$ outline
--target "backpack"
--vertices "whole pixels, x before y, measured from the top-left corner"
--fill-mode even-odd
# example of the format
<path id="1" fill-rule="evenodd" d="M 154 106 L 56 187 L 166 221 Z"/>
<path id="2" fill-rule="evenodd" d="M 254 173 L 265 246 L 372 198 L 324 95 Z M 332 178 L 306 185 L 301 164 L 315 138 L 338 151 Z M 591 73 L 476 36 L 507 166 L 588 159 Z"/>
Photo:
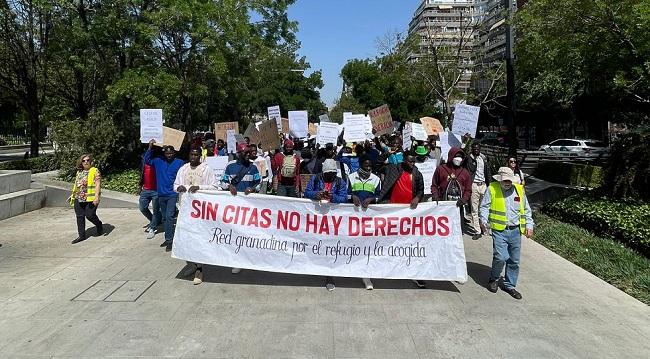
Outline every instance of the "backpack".
<path id="1" fill-rule="evenodd" d="M 282 164 L 280 171 L 281 176 L 284 177 L 291 178 L 295 176 L 296 170 L 296 163 L 294 155 L 290 155 L 292 156 L 284 156 Z"/>
<path id="2" fill-rule="evenodd" d="M 457 179 L 453 173 L 448 176 L 448 183 L 444 193 L 443 194 L 443 200 L 455 201 L 462 198 L 462 190 L 460 184 Z"/>

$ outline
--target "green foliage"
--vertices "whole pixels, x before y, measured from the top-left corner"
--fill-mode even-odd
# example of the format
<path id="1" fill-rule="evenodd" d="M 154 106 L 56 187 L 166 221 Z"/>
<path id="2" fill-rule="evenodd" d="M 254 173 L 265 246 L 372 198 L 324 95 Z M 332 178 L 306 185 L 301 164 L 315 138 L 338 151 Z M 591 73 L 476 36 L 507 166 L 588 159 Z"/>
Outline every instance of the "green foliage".
<path id="1" fill-rule="evenodd" d="M 367 108 L 360 103 L 359 101 L 346 91 L 347 92 L 343 92 L 340 98 L 336 100 L 335 104 L 329 112 L 329 117 L 331 121 L 341 124 L 343 120 L 343 112 L 351 112 L 355 114 L 364 114 L 372 108 Z"/>
<path id="2" fill-rule="evenodd" d="M 543 212 L 553 217 L 582 227 L 597 234 L 611 237 L 630 247 L 638 250 L 645 255 L 650 255 L 650 204 L 634 200 L 616 200 L 606 197 L 600 197 L 595 194 L 586 193 L 568 197 L 559 201 L 545 204 L 543 208 Z"/>
<path id="3" fill-rule="evenodd" d="M 542 214 L 537 214 L 535 217 L 536 227 L 533 239 L 563 257 L 650 306 L 650 260 L 610 239 L 598 237 L 581 228 L 552 219 Z"/>
<path id="4" fill-rule="evenodd" d="M 563 184 L 580 187 L 597 188 L 603 184 L 603 168 L 600 166 L 566 162 L 540 162 L 535 172 L 535 176 L 553 183 Z"/>
<path id="5" fill-rule="evenodd" d="M 122 139 L 124 133 L 115 125 L 114 121 L 106 112 L 100 111 L 94 113 L 86 120 L 74 120 L 60 121 L 53 124 L 53 141 L 56 145 L 56 155 L 61 167 L 61 176 L 65 178 L 72 178 L 76 170 L 76 162 L 80 156 L 86 153 L 92 154 L 95 166 L 105 173 L 107 169 L 125 167 L 126 150 L 123 146 Z"/>
<path id="6" fill-rule="evenodd" d="M 34 173 L 46 172 L 56 170 L 59 168 L 57 158 L 53 156 L 42 156 L 20 160 L 0 162 L 0 170 L 30 170 Z"/>
<path id="7" fill-rule="evenodd" d="M 591 122 L 597 120 L 596 116 L 617 122 L 640 123 L 648 120 L 647 104 L 650 99 L 650 4 L 646 1 L 630 0 L 565 0 L 560 7 L 557 1 L 551 0 L 528 1 L 517 13 L 516 67 L 520 90 L 520 106 L 528 109 L 564 111 L 576 116 L 583 109 Z"/>
<path id="8" fill-rule="evenodd" d="M 613 144 L 610 151 L 610 158 L 606 168 L 604 190 L 609 194 L 618 198 L 639 198 L 650 202 L 650 130 L 645 129 L 620 136 Z"/>
<path id="9" fill-rule="evenodd" d="M 102 187 L 106 189 L 111 190 L 132 194 L 138 194 L 140 188 L 139 184 L 140 178 L 140 172 L 134 169 L 130 169 L 122 171 L 109 173 L 102 177 Z"/>

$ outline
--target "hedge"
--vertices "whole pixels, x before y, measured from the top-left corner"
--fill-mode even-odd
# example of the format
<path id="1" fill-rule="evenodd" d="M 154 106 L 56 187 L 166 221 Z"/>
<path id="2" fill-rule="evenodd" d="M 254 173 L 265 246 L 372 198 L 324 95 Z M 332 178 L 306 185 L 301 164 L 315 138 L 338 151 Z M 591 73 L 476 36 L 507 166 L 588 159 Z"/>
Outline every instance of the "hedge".
<path id="1" fill-rule="evenodd" d="M 127 193 L 134 194 L 138 194 L 139 186 L 140 174 L 139 170 L 131 169 L 129 170 L 125 170 L 120 172 L 110 173 L 102 176 L 102 188 Z"/>
<path id="2" fill-rule="evenodd" d="M 545 204 L 542 209 L 543 212 L 557 219 L 578 225 L 597 234 L 611 237 L 648 256 L 650 255 L 650 204 L 636 200 L 626 199 L 615 200 L 608 197 L 600 196 L 587 192 L 571 196 L 558 201 Z"/>
<path id="3" fill-rule="evenodd" d="M 39 156 L 39 157 L 17 160 L 12 161 L 0 162 L 0 170 L 30 170 L 34 173 L 46 172 L 58 169 L 58 163 L 57 159 L 53 156 Z"/>

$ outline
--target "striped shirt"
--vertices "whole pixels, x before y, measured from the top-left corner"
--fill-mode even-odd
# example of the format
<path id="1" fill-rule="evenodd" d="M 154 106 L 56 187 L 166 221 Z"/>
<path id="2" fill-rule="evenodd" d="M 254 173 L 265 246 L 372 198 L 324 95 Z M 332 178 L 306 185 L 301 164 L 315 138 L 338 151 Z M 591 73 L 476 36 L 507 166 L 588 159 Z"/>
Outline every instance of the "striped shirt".
<path id="1" fill-rule="evenodd" d="M 248 188 L 255 190 L 261 180 L 260 174 L 257 168 L 254 164 L 250 163 L 246 166 L 242 165 L 239 161 L 237 162 L 231 163 L 226 167 L 222 181 L 223 184 L 230 185 L 232 181 L 241 176 L 241 179 L 238 183 L 234 184 L 238 192 L 244 192 Z M 243 177 L 238 174 L 243 173 Z"/>

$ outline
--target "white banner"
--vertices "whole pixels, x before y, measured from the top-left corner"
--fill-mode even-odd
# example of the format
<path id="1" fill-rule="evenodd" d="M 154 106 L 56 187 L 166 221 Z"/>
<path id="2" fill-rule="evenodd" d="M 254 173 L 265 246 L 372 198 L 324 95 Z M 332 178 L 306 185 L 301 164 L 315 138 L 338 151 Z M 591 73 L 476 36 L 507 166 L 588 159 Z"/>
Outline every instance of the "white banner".
<path id="1" fill-rule="evenodd" d="M 406 205 L 372 205 L 366 211 L 349 204 L 319 204 L 310 200 L 253 194 L 233 196 L 226 192 L 200 191 L 183 197 L 173 244 L 172 257 L 198 263 L 276 272 L 349 277 L 467 281 L 467 271 L 458 209 L 453 202 L 423 202 L 413 211 Z"/>
<path id="2" fill-rule="evenodd" d="M 336 145 L 339 133 L 339 125 L 335 123 L 331 122 L 321 122 L 317 130 L 317 136 L 316 143 L 324 147 L 327 143 L 331 143 Z"/>
<path id="3" fill-rule="evenodd" d="M 452 126 L 452 132 L 462 137 L 467 133 L 474 139 L 476 135 L 477 125 L 480 111 L 480 107 L 463 104 L 459 104 L 455 106 L 454 114 L 454 118 Z"/>
<path id="4" fill-rule="evenodd" d="M 423 176 L 424 184 L 424 195 L 431 195 L 431 189 L 433 177 L 435 170 L 437 166 L 437 161 L 434 159 L 429 159 L 425 162 L 421 163 L 416 162 L 415 164 L 416 166 Z"/>
<path id="5" fill-rule="evenodd" d="M 141 143 L 148 143 L 152 139 L 161 144 L 163 143 L 163 124 L 162 109 L 140 109 L 140 137 Z"/>
<path id="6" fill-rule="evenodd" d="M 295 138 L 305 138 L 309 136 L 308 129 L 308 111 L 288 111 L 289 128 L 290 134 Z"/>

